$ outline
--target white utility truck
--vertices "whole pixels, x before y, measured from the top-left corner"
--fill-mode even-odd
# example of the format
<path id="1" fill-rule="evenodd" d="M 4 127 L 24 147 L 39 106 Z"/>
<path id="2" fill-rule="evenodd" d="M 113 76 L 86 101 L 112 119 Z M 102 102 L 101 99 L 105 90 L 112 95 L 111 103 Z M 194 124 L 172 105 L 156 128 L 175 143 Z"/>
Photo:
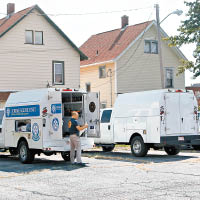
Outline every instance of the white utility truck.
<path id="1" fill-rule="evenodd" d="M 34 159 L 35 154 L 39 155 L 43 153 L 46 155 L 51 155 L 60 152 L 64 160 L 69 160 L 70 154 L 70 146 L 69 139 L 68 122 L 71 117 L 71 112 L 76 110 L 79 114 L 79 125 L 86 123 L 90 126 L 85 131 L 81 133 L 81 138 L 82 150 L 94 147 L 94 137 L 99 137 L 100 133 L 99 126 L 100 128 L 99 113 L 99 93 L 87 93 L 81 90 L 69 89 L 46 88 L 42 89 L 24 91 L 10 94 L 5 106 L 4 116 L 2 120 L 2 116 L 3 110 L 0 114 L 0 149 L 8 149 L 13 156 L 19 154 L 19 157 L 22 163 L 31 163 Z"/>
<path id="2" fill-rule="evenodd" d="M 101 123 L 100 127 L 101 131 L 101 136 L 99 139 L 95 139 L 95 144 L 102 146 L 104 151 L 112 151 L 116 144 L 130 144 L 132 153 L 136 156 L 145 156 L 150 148 L 154 148 L 156 150 L 164 148 L 167 154 L 171 155 L 175 155 L 179 153 L 181 145 L 190 145 L 197 149 L 200 147 L 200 135 L 198 132 L 198 128 L 197 101 L 192 91 L 180 90 L 156 90 L 152 91 L 148 91 L 132 93 L 120 94 L 117 98 L 113 108 L 111 109 L 105 109 L 101 110 Z"/>

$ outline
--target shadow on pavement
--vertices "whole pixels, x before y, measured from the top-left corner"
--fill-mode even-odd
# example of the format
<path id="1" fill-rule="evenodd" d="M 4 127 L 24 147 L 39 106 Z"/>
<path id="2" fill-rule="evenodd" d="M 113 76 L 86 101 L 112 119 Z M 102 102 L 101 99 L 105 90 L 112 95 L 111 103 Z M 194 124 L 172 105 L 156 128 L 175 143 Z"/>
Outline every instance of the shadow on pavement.
<path id="1" fill-rule="evenodd" d="M 15 157 L 8 155 L 0 155 L 0 164 L 0 172 L 4 172 L 23 173 L 29 173 L 37 171 L 37 172 L 45 170 L 54 170 L 71 171 L 83 168 L 82 166 L 75 165 L 71 165 L 70 162 L 66 162 L 62 160 L 51 160 L 43 158 L 35 158 L 34 162 L 31 164 L 21 164 L 17 157 Z"/>
<path id="2" fill-rule="evenodd" d="M 193 156 L 189 155 L 185 156 L 181 155 L 170 156 L 166 154 L 167 155 L 160 154 L 162 155 L 148 153 L 146 157 L 134 157 L 131 153 L 127 152 L 110 152 L 92 151 L 87 151 L 83 153 L 83 156 L 91 158 L 111 160 L 128 162 L 141 163 L 155 163 L 174 162 L 187 160 L 193 158 L 198 158 L 197 156 Z"/>

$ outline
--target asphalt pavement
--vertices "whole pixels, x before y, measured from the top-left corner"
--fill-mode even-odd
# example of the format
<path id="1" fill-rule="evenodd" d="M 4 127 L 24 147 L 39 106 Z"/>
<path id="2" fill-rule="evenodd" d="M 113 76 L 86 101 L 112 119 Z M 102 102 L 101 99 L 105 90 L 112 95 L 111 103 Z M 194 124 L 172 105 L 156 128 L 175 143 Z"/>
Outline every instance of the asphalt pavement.
<path id="1" fill-rule="evenodd" d="M 106 200 L 134 200 L 147 199 L 160 200 L 164 199 L 169 200 L 200 200 L 200 153 L 196 152 L 182 152 L 177 156 L 169 156 L 161 151 L 150 151 L 147 157 L 141 158 L 133 157 L 130 152 L 125 150 L 109 153 L 105 153 L 98 150 L 83 153 L 83 161 L 89 164 L 85 167 L 75 166 L 63 161 L 60 155 L 56 155 L 48 157 L 46 156 L 37 157 L 33 164 L 25 165 L 20 163 L 16 157 L 9 156 L 9 153 L 0 153 L 0 199 L 7 200 L 19 199 L 42 200 L 50 199 L 55 200 Z"/>

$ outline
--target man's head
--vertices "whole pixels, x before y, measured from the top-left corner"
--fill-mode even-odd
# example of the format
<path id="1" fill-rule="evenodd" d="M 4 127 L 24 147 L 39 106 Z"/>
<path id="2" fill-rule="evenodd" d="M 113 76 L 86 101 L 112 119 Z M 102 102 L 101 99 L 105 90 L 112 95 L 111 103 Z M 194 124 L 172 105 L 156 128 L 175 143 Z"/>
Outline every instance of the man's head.
<path id="1" fill-rule="evenodd" d="M 76 121 L 79 117 L 79 114 L 78 113 L 74 111 L 73 113 L 72 111 L 72 118 L 76 119 Z"/>

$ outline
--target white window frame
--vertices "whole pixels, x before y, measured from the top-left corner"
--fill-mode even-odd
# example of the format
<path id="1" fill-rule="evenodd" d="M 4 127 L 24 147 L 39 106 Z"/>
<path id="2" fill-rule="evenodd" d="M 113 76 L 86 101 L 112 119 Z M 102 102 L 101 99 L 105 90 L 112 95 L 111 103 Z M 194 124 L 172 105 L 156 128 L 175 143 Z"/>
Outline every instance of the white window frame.
<path id="1" fill-rule="evenodd" d="M 164 72 L 165 75 L 165 88 L 174 88 L 174 67 L 165 67 L 165 71 L 164 69 L 165 73 Z M 167 70 L 172 70 L 172 87 L 168 87 L 167 84 Z"/>
<path id="2" fill-rule="evenodd" d="M 52 72 L 53 76 L 53 85 L 64 85 L 65 83 L 64 76 L 65 78 L 64 73 L 65 75 L 64 70 L 64 61 L 53 61 L 53 74 Z M 56 82 L 56 81 L 55 78 L 56 80 L 55 74 L 56 76 L 55 71 L 55 64 L 62 64 L 62 83 Z"/>

